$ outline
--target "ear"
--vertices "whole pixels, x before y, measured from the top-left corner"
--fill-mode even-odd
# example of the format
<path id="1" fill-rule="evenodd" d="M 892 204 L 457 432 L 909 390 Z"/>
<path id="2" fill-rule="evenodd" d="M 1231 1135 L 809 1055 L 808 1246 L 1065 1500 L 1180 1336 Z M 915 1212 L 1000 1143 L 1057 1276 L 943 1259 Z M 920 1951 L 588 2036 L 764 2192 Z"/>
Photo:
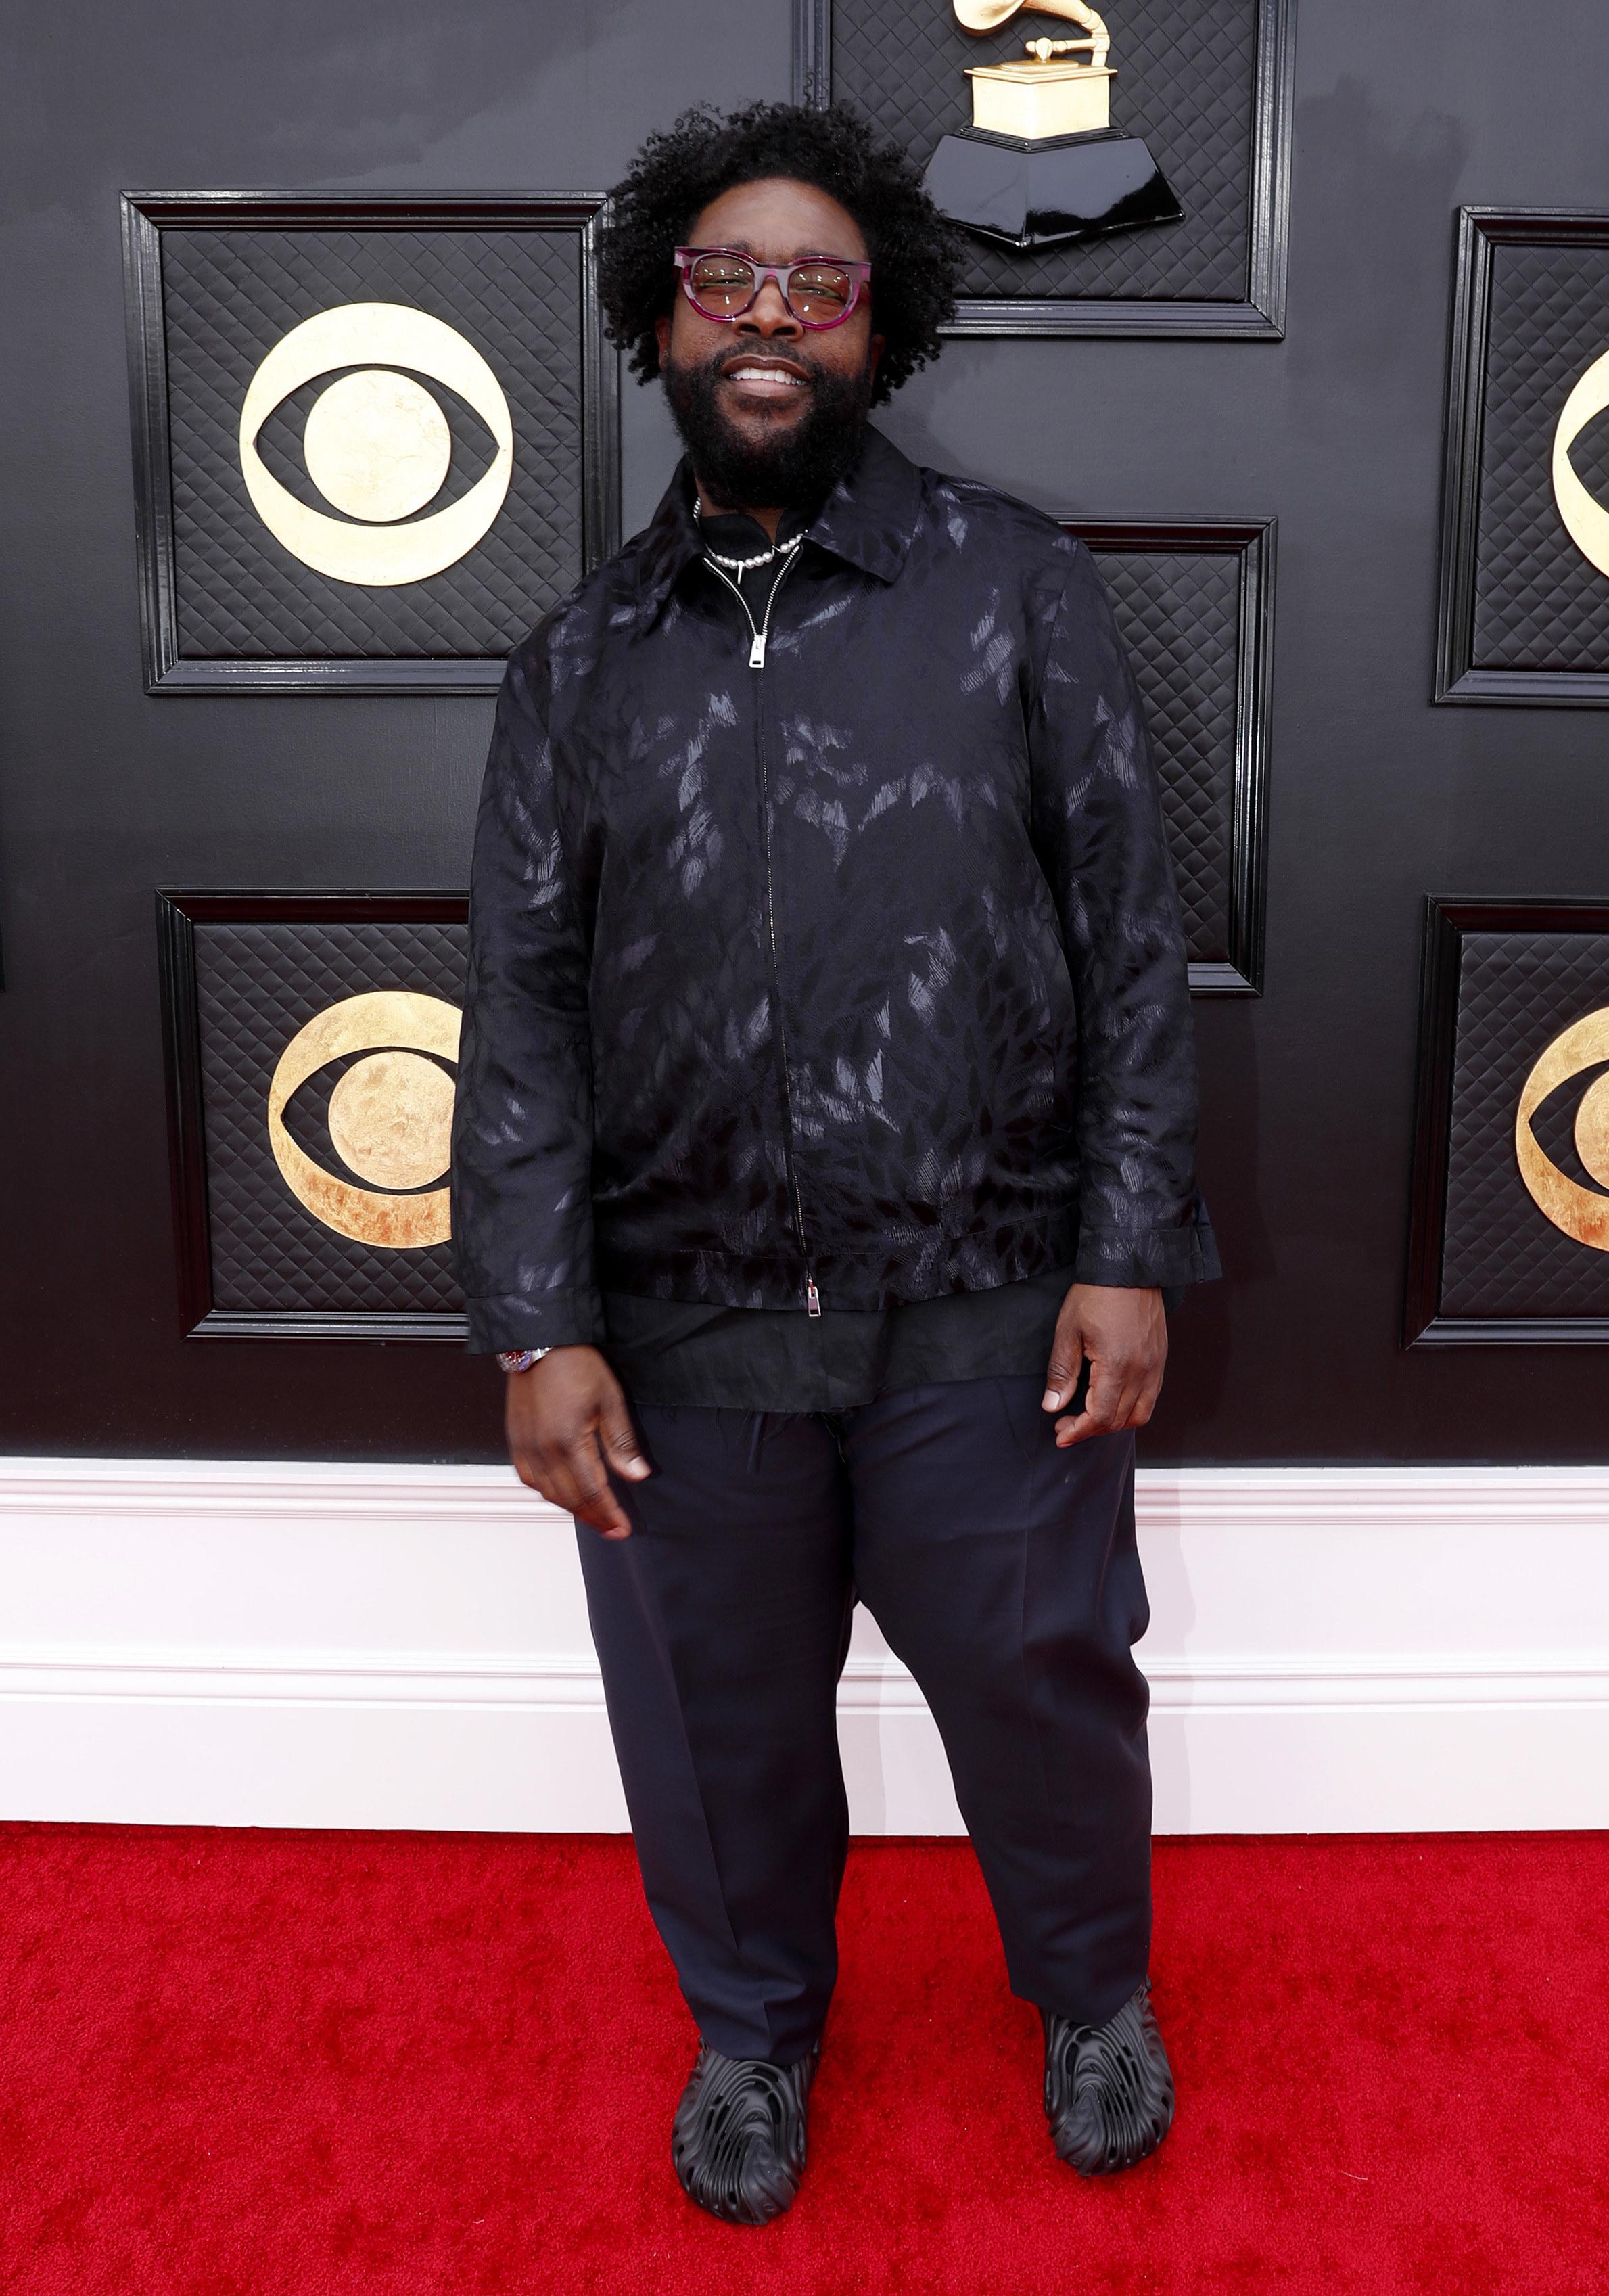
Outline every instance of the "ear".
<path id="1" fill-rule="evenodd" d="M 673 314 L 665 314 L 655 321 L 655 333 L 657 348 L 659 362 L 663 366 L 668 353 L 673 326 Z"/>
<path id="2" fill-rule="evenodd" d="M 868 379 L 874 379 L 878 363 L 886 347 L 886 338 L 879 334 L 874 334 L 870 338 L 868 357 Z"/>

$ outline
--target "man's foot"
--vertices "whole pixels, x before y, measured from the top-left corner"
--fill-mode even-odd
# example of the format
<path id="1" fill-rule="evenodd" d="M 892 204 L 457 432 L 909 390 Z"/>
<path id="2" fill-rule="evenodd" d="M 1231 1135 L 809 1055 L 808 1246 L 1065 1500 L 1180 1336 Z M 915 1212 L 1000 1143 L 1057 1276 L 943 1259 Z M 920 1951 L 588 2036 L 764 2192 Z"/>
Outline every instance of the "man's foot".
<path id="1" fill-rule="evenodd" d="M 1041 2009 L 1045 2035 L 1044 2103 L 1057 2154 L 1085 2176 L 1111 2173 L 1131 2166 L 1158 2148 L 1174 2117 L 1175 2094 L 1167 2056 L 1150 2003 L 1148 1979 L 1108 2022 L 1096 2029 Z"/>
<path id="2" fill-rule="evenodd" d="M 764 2061 L 731 2060 L 703 2043 L 674 2118 L 672 2135 L 673 2163 L 684 2191 L 698 2205 L 730 2222 L 758 2226 L 788 2210 L 796 2194 L 805 2159 L 807 2096 L 820 2057 L 820 2043 L 799 2063 L 782 2069 Z"/>

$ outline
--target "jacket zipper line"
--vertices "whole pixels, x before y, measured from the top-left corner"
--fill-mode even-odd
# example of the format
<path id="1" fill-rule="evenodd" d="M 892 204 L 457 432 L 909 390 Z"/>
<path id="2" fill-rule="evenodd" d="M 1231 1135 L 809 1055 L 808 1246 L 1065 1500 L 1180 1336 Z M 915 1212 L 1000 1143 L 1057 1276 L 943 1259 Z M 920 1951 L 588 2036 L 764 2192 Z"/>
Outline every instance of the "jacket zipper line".
<path id="1" fill-rule="evenodd" d="M 764 849 L 766 915 L 771 950 L 779 1044 L 781 1059 L 785 1128 L 785 1156 L 799 1243 L 806 1275 L 805 1299 L 808 1317 L 818 1318 L 821 1311 L 804 1226 L 794 1152 L 794 1135 L 788 1053 L 775 924 L 775 906 L 772 873 L 769 779 L 764 734 L 763 692 L 756 693 L 756 745 L 760 775 Z M 747 666 L 763 678 L 770 620 L 778 594 L 798 554 L 787 558 L 772 586 L 762 620 L 758 626 L 739 586 L 709 557 L 705 562 L 737 598 L 753 635 Z"/>

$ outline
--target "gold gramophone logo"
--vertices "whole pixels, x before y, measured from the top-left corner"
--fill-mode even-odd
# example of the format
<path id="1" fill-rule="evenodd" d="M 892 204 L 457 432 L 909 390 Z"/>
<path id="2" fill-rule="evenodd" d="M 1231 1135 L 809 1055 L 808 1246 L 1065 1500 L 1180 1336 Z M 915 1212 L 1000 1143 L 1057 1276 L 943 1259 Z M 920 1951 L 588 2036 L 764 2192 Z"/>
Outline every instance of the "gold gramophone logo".
<path id="1" fill-rule="evenodd" d="M 973 127 L 1028 140 L 1104 130 L 1109 127 L 1109 88 L 1114 74 L 1107 62 L 1111 41 L 1103 18 L 1079 0 L 1026 0 L 1033 12 L 1076 24 L 1084 37 L 1056 38 L 1041 36 L 1027 40 L 1021 62 L 967 68 L 972 87 Z M 955 15 L 965 30 L 979 35 L 996 29 L 1020 12 L 1025 0 L 954 0 Z"/>
<path id="2" fill-rule="evenodd" d="M 506 397 L 486 361 L 457 330 L 421 310 L 388 303 L 354 303 L 324 311 L 292 328 L 265 356 L 251 379 L 241 410 L 239 436 L 241 471 L 250 499 L 269 531 L 302 562 L 333 579 L 362 586 L 391 586 L 426 579 L 463 558 L 488 532 L 508 493 L 513 462 L 512 424 Z M 331 516 L 300 502 L 265 466 L 256 444 L 265 422 L 290 393 L 320 375 L 340 370 L 306 416 L 303 455 L 312 483 L 341 517 Z M 428 517 L 417 517 L 441 493 L 452 462 L 452 433 L 439 402 L 416 378 L 421 373 L 458 394 L 486 423 L 496 447 L 491 465 L 461 497 Z"/>
<path id="3" fill-rule="evenodd" d="M 952 0 L 961 29 L 976 37 L 998 31 L 1021 12 L 1077 28 L 1074 34 L 1036 32 L 1016 59 L 964 67 L 971 86 L 972 121 L 942 136 L 925 173 L 926 188 L 941 211 L 985 239 L 1019 253 L 1182 220 L 1182 209 L 1143 135 L 1115 131 L 1110 124 L 1111 42 L 1105 19 L 1083 0 Z"/>
<path id="4" fill-rule="evenodd" d="M 1599 1194 L 1574 1181 L 1544 1152 L 1532 1129 L 1532 1117 L 1561 1086 L 1594 1066 L 1609 1062 L 1609 1006 L 1592 1013 L 1563 1031 L 1546 1048 L 1525 1079 L 1516 1115 L 1515 1146 L 1520 1172 L 1528 1191 L 1546 1218 L 1567 1236 L 1593 1249 L 1609 1252 L 1609 1193 Z M 1573 1144 L 1583 1169 L 1601 1186 L 1609 1191 L 1609 1069 L 1605 1069 L 1580 1095 L 1573 1125 Z"/>
<path id="5" fill-rule="evenodd" d="M 445 1242 L 452 1233 L 448 1185 L 454 1082 L 443 1063 L 457 1061 L 461 1015 L 444 999 L 417 992 L 382 990 L 343 999 L 314 1016 L 288 1042 L 274 1071 L 267 1103 L 268 1137 L 281 1174 L 299 1202 L 323 1225 L 355 1241 L 390 1250 L 419 1249 Z M 285 1107 L 300 1086 L 334 1061 L 362 1054 L 338 1078 L 329 1101 L 329 1135 L 342 1162 L 367 1185 L 355 1185 L 323 1168 L 293 1141 L 283 1122 Z"/>

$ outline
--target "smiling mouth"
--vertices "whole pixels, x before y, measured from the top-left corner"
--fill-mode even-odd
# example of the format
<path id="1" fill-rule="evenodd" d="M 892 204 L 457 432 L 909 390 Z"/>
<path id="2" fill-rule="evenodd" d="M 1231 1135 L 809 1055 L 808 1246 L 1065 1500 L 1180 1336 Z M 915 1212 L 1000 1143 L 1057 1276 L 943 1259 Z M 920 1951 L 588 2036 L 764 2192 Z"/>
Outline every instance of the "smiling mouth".
<path id="1" fill-rule="evenodd" d="M 790 368 L 779 365 L 745 360 L 723 370 L 722 379 L 751 395 L 767 398 L 780 398 L 799 391 L 808 392 L 811 387 L 808 378 Z"/>

